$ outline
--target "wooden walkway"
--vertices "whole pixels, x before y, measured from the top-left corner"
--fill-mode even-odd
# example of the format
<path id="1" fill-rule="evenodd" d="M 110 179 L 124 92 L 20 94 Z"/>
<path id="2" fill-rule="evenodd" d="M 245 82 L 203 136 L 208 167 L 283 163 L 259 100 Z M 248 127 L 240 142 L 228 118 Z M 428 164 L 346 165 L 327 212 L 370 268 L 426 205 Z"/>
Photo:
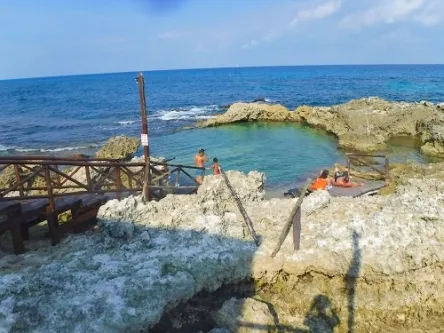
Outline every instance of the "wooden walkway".
<path id="1" fill-rule="evenodd" d="M 355 187 L 347 188 L 334 186 L 328 190 L 331 196 L 336 197 L 342 197 L 346 196 L 351 197 L 358 197 L 372 193 L 378 191 L 386 186 L 386 183 L 383 181 L 367 181 L 364 186 Z"/>
<path id="2" fill-rule="evenodd" d="M 351 187 L 344 187 L 334 186 L 328 191 L 332 197 L 358 197 L 371 194 L 372 193 L 376 193 L 383 188 L 386 187 L 389 177 L 389 157 L 385 155 L 369 154 L 347 154 L 347 171 L 352 177 L 354 172 L 366 173 L 373 172 L 374 177 L 380 177 L 381 180 L 363 180 L 361 179 L 358 181 L 365 184 L 363 186 Z M 296 188 L 287 191 L 283 196 L 295 198 L 300 196 L 301 189 Z M 382 159 L 382 163 L 379 163 L 378 159 Z M 351 168 L 353 164 L 354 169 Z"/>
<path id="3" fill-rule="evenodd" d="M 68 231 L 83 223 L 95 219 L 99 208 L 103 204 L 108 200 L 107 196 L 94 194 L 84 194 L 75 196 L 54 199 L 55 204 L 54 209 L 50 209 L 50 203 L 49 199 L 39 199 L 15 201 L 4 201 L 0 202 L 0 233 L 10 230 L 16 255 L 25 251 L 23 240 L 29 240 L 29 228 L 47 220 L 48 230 L 53 245 L 57 244 L 62 236 Z M 59 223 L 59 214 L 66 214 L 67 218 L 65 222 Z"/>
<path id="4" fill-rule="evenodd" d="M 14 177 L 8 188 L 0 188 L 0 234 L 7 232 L 11 233 L 15 253 L 24 253 L 24 240 L 29 240 L 29 228 L 47 220 L 48 230 L 53 245 L 57 244 L 66 232 L 73 230 L 86 222 L 95 220 L 99 207 L 111 199 L 119 199 L 142 192 L 145 175 L 145 162 L 129 162 L 105 159 L 94 159 L 17 156 L 15 157 L 0 157 L 0 173 L 9 171 Z M 170 164 L 157 162 L 152 162 L 149 171 L 149 190 L 152 197 L 158 200 L 169 194 L 188 194 L 195 193 L 199 185 L 191 174 L 197 167 Z M 65 222 L 61 223 L 60 215 L 65 217 Z"/>
<path id="5" fill-rule="evenodd" d="M 368 181 L 364 186 L 354 187 L 347 187 L 349 188 L 343 187 L 333 186 L 332 188 L 327 190 L 331 196 L 336 197 L 358 197 L 371 194 L 371 193 L 375 193 L 386 186 L 385 181 Z M 295 189 L 291 189 L 286 192 L 283 196 L 295 198 L 299 196 L 300 190 L 296 188 Z"/>

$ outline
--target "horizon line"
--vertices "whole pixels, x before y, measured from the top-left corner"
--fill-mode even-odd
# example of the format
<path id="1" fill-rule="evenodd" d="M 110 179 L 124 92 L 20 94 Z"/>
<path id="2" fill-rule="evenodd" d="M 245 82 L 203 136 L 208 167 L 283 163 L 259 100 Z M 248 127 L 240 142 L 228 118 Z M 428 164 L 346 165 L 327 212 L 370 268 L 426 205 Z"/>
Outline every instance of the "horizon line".
<path id="1" fill-rule="evenodd" d="M 40 76 L 21 77 L 5 78 L 4 79 L 0 78 L 0 82 L 3 81 L 24 80 L 35 79 L 60 78 L 67 77 L 86 76 L 101 75 L 126 74 L 133 73 L 159 72 L 180 71 L 214 70 L 225 69 L 244 69 L 267 68 L 278 68 L 301 67 L 347 67 L 354 66 L 358 67 L 371 66 L 377 67 L 378 66 L 443 66 L 444 63 L 423 63 L 425 64 L 417 63 L 391 63 L 369 64 L 317 64 L 295 65 L 275 65 L 241 66 L 229 66 L 213 67 L 179 68 L 159 69 L 141 70 L 127 71 L 105 72 L 78 73 L 50 75 Z"/>

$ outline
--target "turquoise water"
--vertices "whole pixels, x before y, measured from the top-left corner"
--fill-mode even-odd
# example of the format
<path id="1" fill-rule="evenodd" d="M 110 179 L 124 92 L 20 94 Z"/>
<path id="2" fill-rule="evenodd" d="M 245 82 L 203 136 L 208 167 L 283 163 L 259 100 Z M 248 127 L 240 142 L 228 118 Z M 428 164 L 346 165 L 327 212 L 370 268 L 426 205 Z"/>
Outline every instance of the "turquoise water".
<path id="1" fill-rule="evenodd" d="M 225 170 L 236 169 L 245 172 L 256 170 L 266 173 L 268 188 L 271 190 L 288 186 L 292 186 L 308 175 L 319 169 L 329 167 L 336 161 L 344 161 L 343 154 L 337 150 L 337 143 L 332 137 L 321 132 L 298 124 L 253 123 L 249 124 L 239 124 L 213 128 L 189 130 L 158 138 L 152 144 L 152 155 L 171 157 L 176 157 L 175 163 L 192 164 L 194 156 L 200 147 L 205 148 L 212 161 L 212 157 L 218 157 L 221 165 Z"/>

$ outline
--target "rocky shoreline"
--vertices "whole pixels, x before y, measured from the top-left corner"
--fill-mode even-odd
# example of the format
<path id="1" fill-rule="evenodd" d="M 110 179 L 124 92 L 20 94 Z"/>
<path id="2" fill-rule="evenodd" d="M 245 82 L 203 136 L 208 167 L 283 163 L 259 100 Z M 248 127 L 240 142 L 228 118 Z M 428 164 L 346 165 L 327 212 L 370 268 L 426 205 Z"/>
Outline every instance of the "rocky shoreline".
<path id="1" fill-rule="evenodd" d="M 28 241 L 26 254 L 15 256 L 4 252 L 0 242 L 0 332 L 162 332 L 161 322 L 168 318 L 170 332 L 247 333 L 260 329 L 269 331 L 361 333 L 372 332 L 440 332 L 444 324 L 444 298 L 441 291 L 444 279 L 444 164 L 422 165 L 394 165 L 389 186 L 382 195 L 359 198 L 333 198 L 326 192 L 317 192 L 306 198 L 302 207 L 302 249 L 294 253 L 290 236 L 275 259 L 270 256 L 289 213 L 297 199 L 265 199 L 262 173 L 229 171 L 228 175 L 247 211 L 261 240 L 261 245 L 257 248 L 250 238 L 237 207 L 222 177 L 207 177 L 195 196 L 169 195 L 161 201 L 146 203 L 139 196 L 110 201 L 99 209 L 99 226 L 85 234 L 69 236 L 53 248 L 45 241 Z M 368 150 L 384 147 L 392 136 L 406 136 L 420 138 L 423 153 L 440 156 L 444 153 L 444 140 L 442 136 L 444 106 L 427 103 L 393 103 L 370 97 L 329 108 L 303 107 L 291 112 L 283 106 L 260 103 L 235 104 L 224 114 L 198 125 L 202 127 L 249 121 L 279 121 L 298 122 L 322 129 L 337 136 L 342 148 Z M 97 156 L 129 159 L 139 147 L 138 140 L 122 137 L 111 141 Z M 195 305 L 214 296 L 221 299 L 214 307 Z M 205 326 L 198 318 L 205 317 Z"/>
<path id="2" fill-rule="evenodd" d="M 328 107 L 321 107 L 301 106 L 292 112 L 280 104 L 273 105 L 262 103 L 236 103 L 230 106 L 226 113 L 198 123 L 197 127 L 211 127 L 240 122 L 268 121 L 281 122 L 295 122 L 302 123 L 314 128 L 319 128 L 338 137 L 340 148 L 362 151 L 374 151 L 384 149 L 391 138 L 396 137 L 405 137 L 418 138 L 421 142 L 421 151 L 425 154 L 438 157 L 444 157 L 444 103 L 438 104 L 427 102 L 412 103 L 400 102 L 389 102 L 376 97 L 371 97 L 351 101 L 347 103 Z"/>
<path id="3" fill-rule="evenodd" d="M 233 171 L 228 174 L 254 224 L 262 245 L 257 249 L 248 236 L 240 214 L 222 178 L 209 176 L 195 196 L 169 196 L 158 202 L 145 203 L 138 197 L 109 201 L 99 212 L 100 228 L 85 235 L 70 236 L 55 248 L 43 243 L 34 243 L 32 250 L 20 256 L 2 255 L 0 259 L 0 327 L 6 331 L 35 332 L 128 332 L 149 331 L 165 314 L 191 299 L 200 292 L 212 293 L 224 286 L 251 279 L 258 291 L 256 297 L 227 300 L 219 310 L 209 314 L 215 327 L 224 331 L 253 332 L 254 327 L 272 327 L 277 317 L 280 325 L 296 332 L 307 332 L 315 327 L 323 327 L 325 332 L 347 332 L 351 324 L 356 332 L 439 332 L 444 323 L 443 299 L 442 295 L 444 252 L 444 174 L 441 167 L 417 166 L 417 176 L 404 179 L 393 195 L 361 198 L 331 198 L 327 192 L 319 192 L 308 197 L 303 204 L 301 251 L 293 252 L 291 238 L 287 238 L 280 253 L 273 260 L 270 255 L 283 225 L 296 199 L 279 199 L 265 200 L 262 190 L 262 174 L 254 171 L 248 175 Z M 179 318 L 175 324 L 179 332 L 184 320 Z M 273 313 L 263 305 L 272 304 Z M 329 313 L 321 315 L 323 309 Z"/>

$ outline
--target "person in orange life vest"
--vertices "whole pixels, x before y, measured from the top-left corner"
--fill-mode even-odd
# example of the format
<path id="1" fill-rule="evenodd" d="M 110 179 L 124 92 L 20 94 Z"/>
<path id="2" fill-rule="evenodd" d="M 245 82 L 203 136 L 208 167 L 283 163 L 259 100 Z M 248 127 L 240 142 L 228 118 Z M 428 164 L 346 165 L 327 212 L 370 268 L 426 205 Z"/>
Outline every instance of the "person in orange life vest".
<path id="1" fill-rule="evenodd" d="M 220 175 L 221 173 L 221 169 L 219 163 L 218 158 L 214 158 L 213 161 L 213 165 L 208 169 L 212 169 L 213 171 L 213 175 Z"/>
<path id="2" fill-rule="evenodd" d="M 350 181 L 350 178 L 348 172 L 344 172 L 343 176 L 339 178 L 333 183 L 335 186 L 344 187 L 355 187 L 362 186 L 365 184 L 361 183 L 354 183 Z"/>
<path id="3" fill-rule="evenodd" d="M 311 186 L 311 190 L 315 191 L 318 190 L 324 190 L 328 189 L 331 185 L 331 183 L 329 179 L 328 180 L 329 171 L 325 169 L 323 169 L 319 177 L 315 180 Z"/>

